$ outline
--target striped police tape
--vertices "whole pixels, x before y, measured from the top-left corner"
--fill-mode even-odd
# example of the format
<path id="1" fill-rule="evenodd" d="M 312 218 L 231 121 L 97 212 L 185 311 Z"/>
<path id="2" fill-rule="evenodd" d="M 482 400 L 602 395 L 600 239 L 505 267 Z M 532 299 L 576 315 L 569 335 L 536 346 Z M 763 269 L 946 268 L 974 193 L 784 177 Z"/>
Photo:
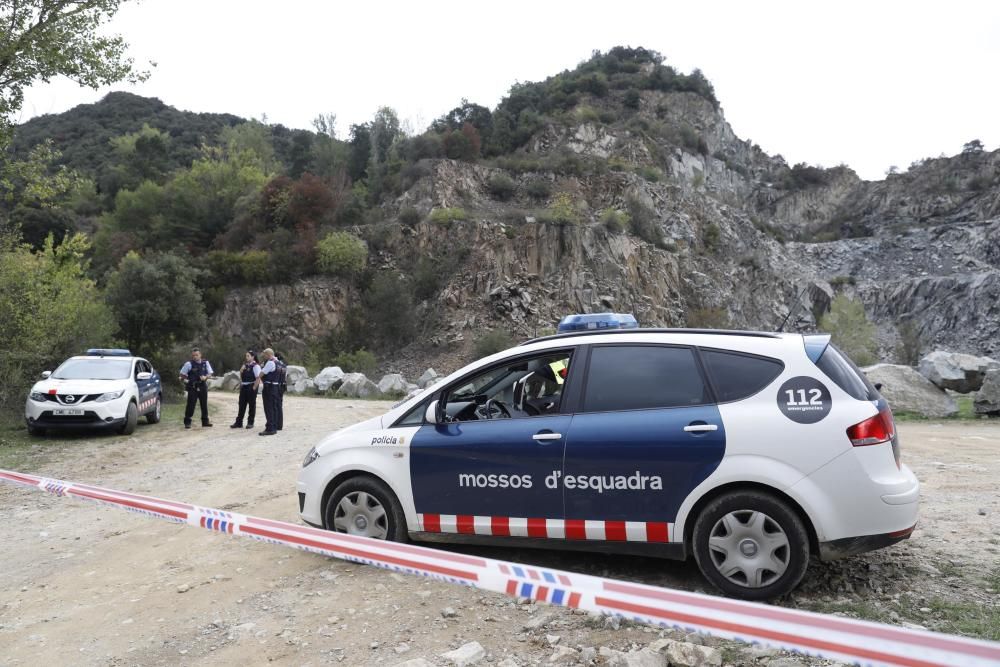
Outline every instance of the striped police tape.
<path id="1" fill-rule="evenodd" d="M 1000 666 L 1000 643 L 905 628 L 579 574 L 333 532 L 147 496 L 9 471 L 0 470 L 0 481 L 110 505 L 149 516 L 338 558 L 510 595 L 603 614 L 611 614 L 664 628 L 678 628 L 857 664 L 917 667 L 946 666 Z"/>

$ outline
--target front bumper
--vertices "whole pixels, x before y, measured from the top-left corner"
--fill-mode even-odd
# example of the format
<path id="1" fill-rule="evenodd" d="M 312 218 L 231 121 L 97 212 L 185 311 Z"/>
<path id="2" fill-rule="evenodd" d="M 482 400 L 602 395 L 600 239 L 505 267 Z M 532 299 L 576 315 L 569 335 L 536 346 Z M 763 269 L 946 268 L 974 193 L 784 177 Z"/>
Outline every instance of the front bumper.
<path id="1" fill-rule="evenodd" d="M 70 407 L 51 401 L 40 402 L 28 399 L 25 408 L 25 423 L 31 426 L 47 429 L 102 429 L 118 427 L 125 423 L 130 398 L 127 394 L 118 399 L 104 402 L 88 401 Z M 58 415 L 53 412 L 62 409 L 77 409 L 83 411 L 84 415 Z"/>

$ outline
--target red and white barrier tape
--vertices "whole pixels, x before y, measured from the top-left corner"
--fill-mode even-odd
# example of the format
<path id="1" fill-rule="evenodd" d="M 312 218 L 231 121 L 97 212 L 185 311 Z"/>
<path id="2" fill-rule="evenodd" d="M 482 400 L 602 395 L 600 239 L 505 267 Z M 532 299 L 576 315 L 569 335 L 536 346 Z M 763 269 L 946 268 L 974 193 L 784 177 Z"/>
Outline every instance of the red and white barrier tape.
<path id="1" fill-rule="evenodd" d="M 487 590 L 605 614 L 613 614 L 657 626 L 676 628 L 860 664 L 914 667 L 949 666 L 1000 666 L 1000 643 L 979 640 L 668 589 L 355 536 L 98 487 L 0 470 L 0 482 L 37 488 L 59 496 L 69 496 L 111 505 L 142 514 L 280 545 L 289 546 L 332 557 L 461 584 Z"/>

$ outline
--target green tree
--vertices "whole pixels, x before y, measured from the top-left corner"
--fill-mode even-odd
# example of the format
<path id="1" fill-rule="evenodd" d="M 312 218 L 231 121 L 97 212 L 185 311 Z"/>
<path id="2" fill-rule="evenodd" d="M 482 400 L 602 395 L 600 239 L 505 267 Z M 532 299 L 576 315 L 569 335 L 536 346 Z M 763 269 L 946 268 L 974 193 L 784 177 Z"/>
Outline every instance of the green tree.
<path id="1" fill-rule="evenodd" d="M 86 275 L 89 244 L 84 235 L 76 234 L 66 239 L 57 247 L 50 236 L 40 252 L 33 253 L 29 249 L 14 242 L 12 235 L 8 234 L 0 239 L 0 313 L 0 338 L 12 353 L 0 356 L 0 406 L 8 406 L 23 399 L 25 392 L 37 374 L 88 347 L 110 345 L 116 328 L 113 316 L 101 298 L 96 286 Z"/>
<path id="2" fill-rule="evenodd" d="M 163 352 L 172 344 L 189 339 L 205 329 L 206 319 L 202 298 L 196 286 L 197 273 L 188 261 L 176 255 L 168 254 L 141 257 L 137 252 L 130 252 L 121 261 L 116 271 L 108 275 L 106 299 L 117 319 L 121 337 L 131 349 L 141 348 L 151 355 Z"/>
<path id="3" fill-rule="evenodd" d="M 317 265 L 320 270 L 327 273 L 345 276 L 350 276 L 360 273 L 366 265 L 368 253 L 367 247 L 362 240 L 352 234 L 345 232 L 332 232 L 317 243 Z"/>
<path id="4" fill-rule="evenodd" d="M 24 89 L 36 82 L 47 82 L 59 76 L 65 76 L 82 86 L 93 88 L 126 80 L 133 82 L 147 78 L 149 73 L 134 70 L 134 61 L 126 55 L 128 45 L 120 35 L 107 35 L 103 29 L 120 7 L 123 0 L 1 0 L 0 5 L 0 24 L 5 27 L 0 45 L 0 145 L 6 144 L 11 126 L 11 117 L 19 111 L 23 103 Z"/>
<path id="5" fill-rule="evenodd" d="M 252 120 L 233 126 L 225 127 L 220 134 L 220 142 L 228 155 L 242 155 L 245 162 L 251 164 L 255 162 L 257 167 L 268 177 L 276 173 L 279 165 L 271 138 L 270 128 L 262 122 L 256 120 Z"/>
<path id="6" fill-rule="evenodd" d="M 386 346 L 404 345 L 410 341 L 414 332 L 414 308 L 409 286 L 390 273 L 379 273 L 374 278 L 363 296 L 365 315 L 371 334 Z"/>
<path id="7" fill-rule="evenodd" d="M 867 318 L 862 304 L 842 294 L 835 297 L 831 305 L 830 311 L 820 318 L 819 326 L 821 330 L 831 334 L 833 342 L 858 364 L 863 366 L 873 364 L 877 359 L 876 327 Z"/>

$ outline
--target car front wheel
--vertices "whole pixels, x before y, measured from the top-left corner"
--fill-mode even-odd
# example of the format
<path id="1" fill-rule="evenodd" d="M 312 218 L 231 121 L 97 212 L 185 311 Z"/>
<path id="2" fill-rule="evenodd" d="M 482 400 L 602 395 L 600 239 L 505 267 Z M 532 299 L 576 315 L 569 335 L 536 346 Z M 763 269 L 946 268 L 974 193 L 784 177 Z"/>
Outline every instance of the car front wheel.
<path id="1" fill-rule="evenodd" d="M 709 581 L 727 595 L 750 600 L 762 600 L 778 597 L 795 589 L 805 575 L 809 559 L 809 537 L 802 519 L 787 503 L 768 493 L 755 491 L 735 491 L 712 500 L 699 514 L 693 529 L 694 554 L 700 570 Z"/>
<path id="2" fill-rule="evenodd" d="M 407 532 L 405 518 L 401 507 L 395 495 L 384 483 L 371 477 L 359 476 L 347 480 L 338 485 L 329 499 L 325 508 L 324 523 L 328 530 L 379 539 L 403 542 L 407 540 Z"/>
<path id="3" fill-rule="evenodd" d="M 136 428 L 138 419 L 138 408 L 134 402 L 130 402 L 127 409 L 125 421 L 120 430 L 120 433 L 124 435 L 129 435 L 133 434 Z"/>

